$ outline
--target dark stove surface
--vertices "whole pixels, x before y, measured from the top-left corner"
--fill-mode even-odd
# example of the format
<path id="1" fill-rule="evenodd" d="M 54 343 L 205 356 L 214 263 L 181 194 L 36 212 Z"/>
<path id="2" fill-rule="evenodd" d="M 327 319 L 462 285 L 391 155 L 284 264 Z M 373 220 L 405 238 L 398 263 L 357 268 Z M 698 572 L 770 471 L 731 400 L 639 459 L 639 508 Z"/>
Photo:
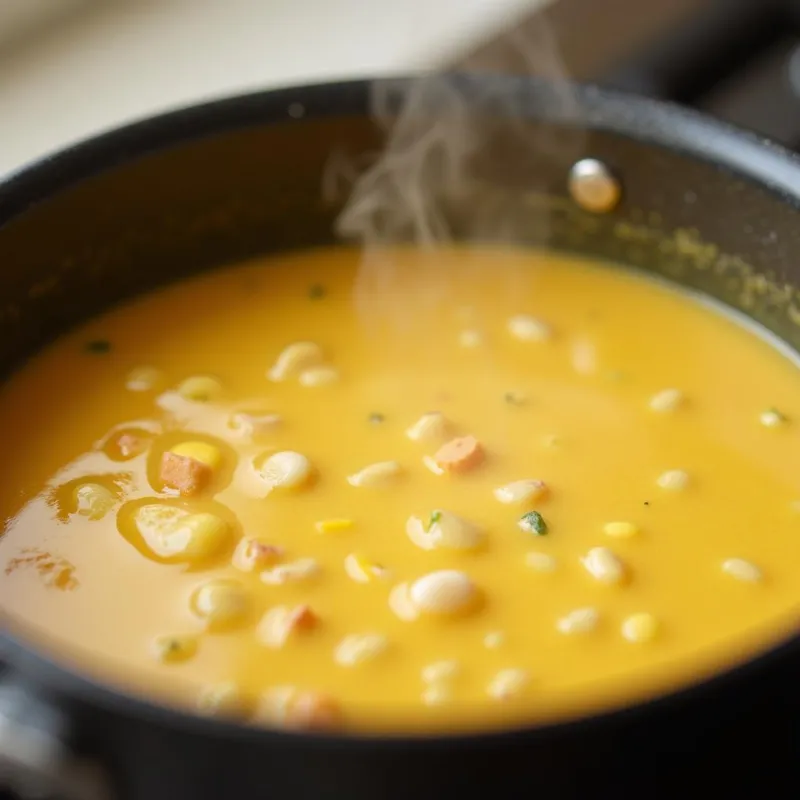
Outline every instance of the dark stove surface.
<path id="1" fill-rule="evenodd" d="M 520 30 L 533 29 L 545 18 L 556 36 L 568 74 L 573 78 L 627 90 L 691 106 L 758 132 L 800 151 L 800 0 L 556 0 L 554 5 L 521 21 Z M 514 71 L 516 65 L 508 63 L 502 36 L 464 57 L 461 63 L 503 65 Z"/>

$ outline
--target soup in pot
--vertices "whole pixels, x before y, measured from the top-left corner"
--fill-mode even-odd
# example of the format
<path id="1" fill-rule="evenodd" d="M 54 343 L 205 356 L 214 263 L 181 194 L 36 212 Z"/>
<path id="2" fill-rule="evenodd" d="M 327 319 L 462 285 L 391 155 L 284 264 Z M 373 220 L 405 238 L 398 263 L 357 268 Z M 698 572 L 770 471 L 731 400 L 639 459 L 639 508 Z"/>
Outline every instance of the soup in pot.
<path id="1" fill-rule="evenodd" d="M 0 436 L 3 442 L 0 604 L 12 628 L 62 662 L 106 683 L 167 704 L 278 727 L 379 732 L 485 729 L 585 715 L 663 693 L 739 662 L 790 633 L 797 623 L 800 513 L 796 454 L 800 445 L 800 375 L 791 357 L 757 332 L 688 296 L 619 269 L 552 254 L 520 250 L 451 248 L 424 254 L 412 249 L 387 251 L 370 267 L 356 250 L 330 249 L 277 256 L 201 275 L 122 305 L 60 338 L 19 370 L 0 392 Z"/>

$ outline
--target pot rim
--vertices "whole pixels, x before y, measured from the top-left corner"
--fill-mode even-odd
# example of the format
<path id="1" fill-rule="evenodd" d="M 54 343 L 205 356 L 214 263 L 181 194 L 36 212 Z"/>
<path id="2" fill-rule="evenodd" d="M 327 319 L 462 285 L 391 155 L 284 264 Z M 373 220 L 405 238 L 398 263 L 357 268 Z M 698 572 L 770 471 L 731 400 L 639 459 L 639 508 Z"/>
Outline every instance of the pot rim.
<path id="1" fill-rule="evenodd" d="M 30 647 L 4 624 L 0 634 L 0 655 L 14 670 L 63 696 L 200 736 L 255 740 L 272 746 L 349 747 L 424 749 L 469 746 L 502 746 L 522 736 L 531 739 L 566 737 L 600 727 L 622 725 L 671 706 L 696 702 L 705 694 L 743 681 L 800 651 L 800 634 L 792 634 L 747 660 L 694 682 L 630 705 L 614 707 L 590 715 L 532 725 L 515 725 L 507 729 L 429 734 L 311 734 L 264 729 L 196 715 L 149 701 L 94 680 Z M 302 124 L 308 119 L 368 115 L 371 86 L 389 80 L 406 86 L 413 78 L 404 77 L 373 80 L 367 79 L 293 86 L 244 94 L 189 106 L 132 122 L 70 145 L 0 178 L 0 228 L 36 204 L 78 182 L 148 154 L 234 130 L 277 123 Z M 758 184 L 800 210 L 800 156 L 767 139 L 677 105 L 584 84 L 570 84 L 580 110 L 579 116 L 562 102 L 562 95 L 548 82 L 535 79 L 484 75 L 454 75 L 452 79 L 468 85 L 503 80 L 527 104 L 526 113 L 530 118 L 621 135 L 715 165 Z M 0 620 L 10 616 L 0 610 Z"/>

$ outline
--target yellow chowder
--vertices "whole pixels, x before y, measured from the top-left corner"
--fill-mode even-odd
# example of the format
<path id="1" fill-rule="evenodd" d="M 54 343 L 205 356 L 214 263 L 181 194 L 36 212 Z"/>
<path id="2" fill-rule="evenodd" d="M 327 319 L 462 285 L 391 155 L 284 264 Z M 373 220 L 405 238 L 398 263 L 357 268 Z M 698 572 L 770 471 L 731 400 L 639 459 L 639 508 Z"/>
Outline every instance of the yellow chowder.
<path id="1" fill-rule="evenodd" d="M 276 257 L 213 272 L 135 300 L 64 336 L 24 366 L 0 392 L 0 434 L 6 454 L 0 488 L 4 532 L 0 541 L 0 605 L 13 628 L 60 660 L 105 682 L 165 703 L 271 726 L 383 732 L 486 728 L 583 715 L 667 691 L 739 661 L 791 632 L 798 620 L 800 375 L 791 358 L 759 335 L 700 302 L 620 270 L 548 254 L 509 250 L 390 251 L 366 263 L 356 251 L 332 249 Z"/>

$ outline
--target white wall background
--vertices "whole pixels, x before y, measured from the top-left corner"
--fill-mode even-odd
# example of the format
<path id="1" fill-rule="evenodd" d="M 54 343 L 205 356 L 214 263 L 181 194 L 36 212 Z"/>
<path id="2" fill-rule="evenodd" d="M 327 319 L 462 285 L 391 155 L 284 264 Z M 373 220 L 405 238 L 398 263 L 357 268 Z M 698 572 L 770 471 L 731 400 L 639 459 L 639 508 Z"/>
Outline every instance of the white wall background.
<path id="1" fill-rule="evenodd" d="M 72 3 L 75 11 L 4 47 L 0 34 L 0 173 L 67 143 L 140 116 L 204 99 L 272 85 L 364 75 L 389 74 L 437 65 L 466 41 L 485 35 L 549 0 L 97 0 L 82 4 L 73 0 L 0 0 L 0 28 L 30 23 L 31 18 L 57 12 Z"/>

